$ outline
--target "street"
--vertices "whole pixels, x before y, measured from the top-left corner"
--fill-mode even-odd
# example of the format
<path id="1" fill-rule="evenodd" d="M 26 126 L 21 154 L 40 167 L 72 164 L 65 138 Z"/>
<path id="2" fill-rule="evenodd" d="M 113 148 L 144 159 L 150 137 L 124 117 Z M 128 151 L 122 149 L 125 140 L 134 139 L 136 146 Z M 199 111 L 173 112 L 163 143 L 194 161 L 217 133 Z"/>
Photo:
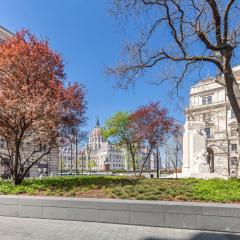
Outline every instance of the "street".
<path id="1" fill-rule="evenodd" d="M 45 239 L 50 240 L 64 240 L 68 239 L 71 240 L 77 239 L 75 240 L 103 240 L 107 239 L 122 240 L 240 240 L 240 235 L 235 234 L 188 230 L 152 227 L 134 226 L 115 224 L 109 224 L 89 222 L 71 221 L 40 219 L 5 217 L 0 217 L 0 240 L 41 240 Z"/>

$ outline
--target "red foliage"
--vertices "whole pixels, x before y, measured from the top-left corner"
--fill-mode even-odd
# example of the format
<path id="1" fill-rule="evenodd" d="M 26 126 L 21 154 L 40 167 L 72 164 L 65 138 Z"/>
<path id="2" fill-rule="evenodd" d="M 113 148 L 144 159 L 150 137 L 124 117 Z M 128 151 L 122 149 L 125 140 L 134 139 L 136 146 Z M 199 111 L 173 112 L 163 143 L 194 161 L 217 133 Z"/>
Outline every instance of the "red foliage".
<path id="1" fill-rule="evenodd" d="M 141 176 L 145 164 L 148 159 L 154 148 L 163 144 L 166 138 L 170 134 L 177 133 L 177 126 L 174 122 L 174 119 L 168 116 L 168 112 L 166 108 L 161 108 L 159 102 L 153 102 L 145 106 L 139 107 L 139 109 L 133 113 L 132 113 L 130 117 L 131 127 L 135 129 L 134 131 L 138 139 L 141 139 L 142 145 L 147 146 L 147 154 L 141 169 L 140 176 Z"/>
<path id="2" fill-rule="evenodd" d="M 14 36 L 0 43 L 0 135 L 6 140 L 8 148 L 8 153 L 3 157 L 9 159 L 9 166 L 13 175 L 17 172 L 21 175 L 21 170 L 26 160 L 22 160 L 21 147 L 24 141 L 31 141 L 34 145 L 45 144 L 50 148 L 57 145 L 57 141 L 62 137 L 66 137 L 77 126 L 83 123 L 85 119 L 85 91 L 83 86 L 76 83 L 66 87 L 63 61 L 61 56 L 50 48 L 47 41 L 39 40 L 27 31 L 24 30 L 19 32 Z"/>
<path id="3" fill-rule="evenodd" d="M 164 141 L 167 135 L 173 132 L 175 129 L 174 119 L 168 116 L 168 112 L 166 108 L 161 108 L 158 102 L 154 102 L 145 106 L 139 107 L 139 109 L 133 113 L 130 117 L 132 125 L 136 130 L 136 134 L 137 134 L 139 138 L 141 138 L 143 142 L 147 144 L 151 147 L 155 147 L 157 145 L 161 145 Z"/>

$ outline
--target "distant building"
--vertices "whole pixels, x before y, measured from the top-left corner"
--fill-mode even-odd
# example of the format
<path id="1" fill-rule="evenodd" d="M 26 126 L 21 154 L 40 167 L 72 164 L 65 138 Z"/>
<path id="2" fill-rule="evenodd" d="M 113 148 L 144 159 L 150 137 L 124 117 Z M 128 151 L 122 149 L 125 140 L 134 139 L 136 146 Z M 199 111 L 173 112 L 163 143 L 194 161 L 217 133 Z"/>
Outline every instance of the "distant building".
<path id="1" fill-rule="evenodd" d="M 0 27 L 0 40 L 3 41 L 10 37 L 14 35 L 14 34 L 10 32 L 10 31 L 5 28 L 1 26 Z"/>
<path id="2" fill-rule="evenodd" d="M 97 119 L 96 126 L 92 130 L 89 136 L 88 142 L 85 147 L 78 150 L 77 159 L 78 159 L 77 164 L 78 171 L 81 171 L 83 165 L 83 170 L 103 171 L 110 170 L 132 170 L 130 156 L 124 148 L 120 148 L 113 144 L 103 137 L 100 125 Z M 70 172 L 75 172 L 76 166 L 76 148 L 75 143 L 61 148 L 60 153 L 59 151 L 60 166 L 62 170 Z M 140 169 L 145 158 L 147 153 L 147 149 L 143 148 L 136 156 L 136 165 L 137 169 Z M 145 170 L 155 170 L 157 166 L 156 159 L 156 154 L 152 153 L 149 159 L 145 165 Z"/>
<path id="3" fill-rule="evenodd" d="M 190 93 L 190 103 L 185 112 L 186 117 L 185 130 L 183 141 L 183 174 L 188 176 L 211 177 L 222 177 L 230 175 L 234 176 L 237 170 L 236 166 L 238 158 L 239 148 L 239 143 L 237 131 L 237 122 L 231 107 L 224 87 L 216 82 L 216 77 L 209 77 L 206 79 L 201 81 L 191 88 Z M 240 82 L 240 65 L 232 69 L 239 84 Z"/>
<path id="4" fill-rule="evenodd" d="M 101 129 L 100 126 L 99 121 L 98 119 L 95 128 L 93 128 L 89 137 L 88 144 L 86 148 L 87 161 L 87 165 L 89 169 L 98 170 L 98 171 L 110 169 L 113 170 L 127 170 L 126 166 L 127 166 L 126 160 L 125 159 L 125 155 L 123 151 L 115 146 L 109 143 L 102 135 Z"/>
<path id="5" fill-rule="evenodd" d="M 58 173 L 59 166 L 58 165 L 58 161 L 59 157 L 58 148 L 53 148 L 50 153 L 46 155 L 40 160 L 31 168 L 29 172 L 28 177 L 37 177 L 41 175 L 44 176 L 56 176 Z M 22 157 L 23 161 L 32 153 L 34 149 L 39 148 L 41 148 L 41 146 L 35 146 L 30 143 L 32 142 L 25 142 L 22 147 L 20 153 Z M 8 178 L 10 175 L 10 170 L 8 167 L 6 160 L 1 159 L 0 162 L 0 177 L 4 178 Z M 0 156 L 1 154 L 2 153 L 7 153 L 7 145 L 4 139 L 0 137 Z M 42 154 L 47 150 L 43 147 L 44 148 L 40 149 L 39 155 L 35 154 L 31 159 L 31 161 L 32 161 Z M 25 167 L 29 166 L 28 165 L 28 162 L 26 162 Z"/>
<path id="6" fill-rule="evenodd" d="M 82 170 L 86 170 L 86 157 L 85 148 L 77 148 L 76 150 L 76 144 L 72 143 L 65 146 L 60 147 L 59 150 L 59 172 L 66 172 L 70 173 L 81 172 Z M 76 156 L 76 151 L 78 152 Z M 77 163 L 76 161 L 77 158 Z"/>

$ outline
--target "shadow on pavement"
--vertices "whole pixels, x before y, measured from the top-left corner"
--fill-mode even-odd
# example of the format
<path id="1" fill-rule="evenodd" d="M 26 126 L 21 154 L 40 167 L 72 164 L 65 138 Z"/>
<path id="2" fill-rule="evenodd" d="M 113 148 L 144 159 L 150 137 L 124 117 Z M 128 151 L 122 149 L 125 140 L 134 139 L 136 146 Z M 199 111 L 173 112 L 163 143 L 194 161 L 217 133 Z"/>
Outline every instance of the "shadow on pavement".
<path id="1" fill-rule="evenodd" d="M 203 232 L 205 233 L 199 233 L 194 236 L 188 237 L 190 238 L 180 238 L 182 237 L 174 238 L 159 238 L 151 237 L 142 239 L 145 240 L 240 240 L 240 235 L 236 234 L 222 233 Z"/>

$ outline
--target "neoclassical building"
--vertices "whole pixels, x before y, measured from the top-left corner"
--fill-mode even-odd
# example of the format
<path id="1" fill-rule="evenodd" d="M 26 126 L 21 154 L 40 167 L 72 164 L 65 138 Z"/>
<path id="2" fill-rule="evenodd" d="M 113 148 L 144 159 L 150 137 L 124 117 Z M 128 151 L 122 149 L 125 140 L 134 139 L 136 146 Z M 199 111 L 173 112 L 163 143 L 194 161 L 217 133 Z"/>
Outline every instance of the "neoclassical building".
<path id="1" fill-rule="evenodd" d="M 61 167 L 61 169 L 68 172 L 75 172 L 76 167 L 80 172 L 82 169 L 91 171 L 122 170 L 132 170 L 132 168 L 129 154 L 124 150 L 126 149 L 119 148 L 115 145 L 110 143 L 108 140 L 103 137 L 101 129 L 98 118 L 96 124 L 89 135 L 88 142 L 86 146 L 80 149 L 78 149 L 78 153 L 76 158 L 76 148 L 75 144 L 70 145 L 60 148 L 59 155 L 59 172 Z M 157 158 L 155 153 L 152 153 L 148 161 L 145 165 L 145 170 L 155 170 L 157 166 Z M 137 154 L 136 159 L 136 166 L 139 170 L 145 157 L 147 153 L 147 149 L 142 149 L 140 153 Z M 75 162 L 77 158 L 77 163 Z"/>
<path id="2" fill-rule="evenodd" d="M 60 147 L 59 150 L 59 173 L 62 172 L 62 173 L 65 172 L 73 173 L 78 172 L 78 173 L 82 171 L 82 170 L 86 170 L 86 159 L 85 148 L 79 148 L 79 146 L 78 145 L 76 149 L 76 144 L 74 143 L 64 146 Z M 77 150 L 77 155 L 76 153 Z M 77 162 L 76 160 L 77 158 Z"/>
<path id="3" fill-rule="evenodd" d="M 237 124 L 236 119 L 232 110 L 224 87 L 216 82 L 216 77 L 209 77 L 199 82 L 190 89 L 190 97 L 189 106 L 185 109 L 186 121 L 185 126 L 185 131 L 183 139 L 183 175 L 187 176 L 206 177 L 223 177 L 236 176 L 239 147 L 239 143 L 237 131 L 236 132 Z M 234 74 L 240 84 L 240 66 L 238 66 L 233 68 Z"/>
<path id="4" fill-rule="evenodd" d="M 124 152 L 122 150 L 111 144 L 103 137 L 98 118 L 96 124 L 96 125 L 92 130 L 90 135 L 89 136 L 88 144 L 86 147 L 86 153 L 87 165 L 89 169 L 98 170 L 96 171 L 106 170 L 106 166 L 110 170 L 127 170 L 127 163 Z"/>
<path id="5" fill-rule="evenodd" d="M 12 33 L 8 30 L 2 26 L 0 26 L 0 40 L 3 41 L 8 38 L 14 35 L 12 34 L 14 33 Z"/>

